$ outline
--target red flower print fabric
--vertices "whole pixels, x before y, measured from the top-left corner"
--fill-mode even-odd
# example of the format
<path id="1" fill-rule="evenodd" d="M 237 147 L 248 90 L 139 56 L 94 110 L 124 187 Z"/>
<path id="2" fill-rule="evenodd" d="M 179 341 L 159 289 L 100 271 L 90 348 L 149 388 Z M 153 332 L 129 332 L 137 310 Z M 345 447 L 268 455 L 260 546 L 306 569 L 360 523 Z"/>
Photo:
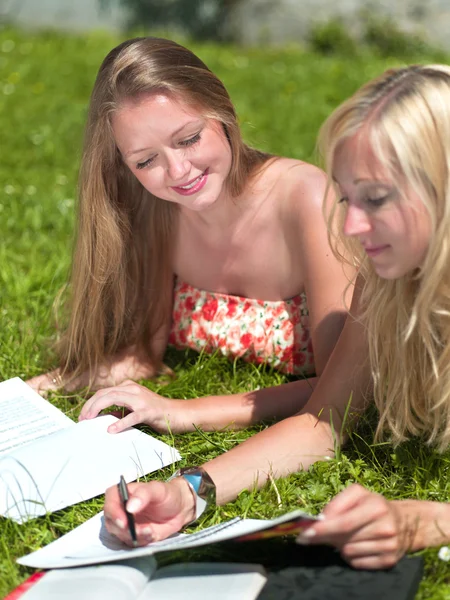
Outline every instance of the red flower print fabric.
<path id="1" fill-rule="evenodd" d="M 276 301 L 265 301 L 200 290 L 177 280 L 174 292 L 173 320 L 169 343 L 180 349 L 189 348 L 210 353 L 217 351 L 232 359 L 239 358 L 258 364 L 265 363 L 287 374 L 310 375 L 314 373 L 314 360 L 310 336 L 308 311 L 305 294 L 301 294 L 288 300 Z"/>

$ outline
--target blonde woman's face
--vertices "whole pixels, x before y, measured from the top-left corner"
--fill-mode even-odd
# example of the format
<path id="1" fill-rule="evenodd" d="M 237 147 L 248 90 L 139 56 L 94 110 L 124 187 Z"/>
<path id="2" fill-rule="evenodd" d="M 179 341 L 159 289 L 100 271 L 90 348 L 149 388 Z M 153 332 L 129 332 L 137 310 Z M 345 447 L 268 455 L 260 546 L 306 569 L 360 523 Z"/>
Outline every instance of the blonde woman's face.
<path id="1" fill-rule="evenodd" d="M 355 135 L 341 144 L 335 154 L 333 177 L 337 185 L 339 197 L 346 211 L 343 234 L 357 238 L 371 261 L 375 270 L 380 277 L 387 279 L 397 279 L 421 266 L 427 251 L 431 234 L 431 221 L 428 213 L 418 194 L 405 183 L 392 181 L 386 170 L 376 158 L 369 145 L 362 136 Z"/>
<path id="2" fill-rule="evenodd" d="M 224 192 L 225 184 L 231 165 L 231 149 L 220 122 L 206 119 L 193 108 L 176 101 L 164 95 L 145 96 L 138 102 L 128 102 L 113 116 L 112 125 L 116 143 L 126 164 L 143 186 L 156 197 L 179 204 L 189 209 L 197 211 L 206 209 L 215 203 Z"/>

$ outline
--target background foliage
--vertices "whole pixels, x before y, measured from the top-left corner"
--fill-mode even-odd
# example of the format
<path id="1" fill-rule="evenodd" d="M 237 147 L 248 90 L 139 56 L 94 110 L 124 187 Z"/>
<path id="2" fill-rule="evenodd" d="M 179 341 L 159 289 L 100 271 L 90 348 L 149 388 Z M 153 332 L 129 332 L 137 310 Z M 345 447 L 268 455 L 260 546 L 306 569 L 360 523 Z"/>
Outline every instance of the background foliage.
<path id="1" fill-rule="evenodd" d="M 232 37 L 232 32 L 226 27 L 233 7 L 240 0 L 191 0 L 187 2 L 183 0 L 119 0 L 119 2 L 126 10 L 128 18 L 124 28 L 131 29 L 142 28 L 161 29 L 186 33 L 198 40 L 222 40 Z M 111 0 L 100 0 L 100 4 L 105 8 L 111 4 Z"/>
<path id="2" fill-rule="evenodd" d="M 54 333 L 51 309 L 54 297 L 66 279 L 70 261 L 76 199 L 76 181 L 87 102 L 99 64 L 109 50 L 122 39 L 99 33 L 77 36 L 47 32 L 32 34 L 4 28 L 0 33 L 0 127 L 2 134 L 0 149 L 0 379 L 16 376 L 27 378 L 46 369 L 52 363 L 47 341 Z M 392 49 L 383 53 L 359 46 L 349 53 L 339 28 L 321 34 L 321 52 L 297 48 L 244 50 L 233 46 L 187 43 L 223 79 L 236 104 L 245 138 L 252 144 L 271 152 L 315 162 L 314 145 L 318 127 L 330 111 L 365 81 L 391 66 L 406 62 L 403 52 L 397 57 Z M 252 517 L 266 517 L 298 507 L 317 513 L 332 496 L 350 482 L 357 481 L 392 498 L 414 497 L 448 501 L 450 489 L 450 454 L 440 457 L 413 440 L 394 451 L 389 445 L 373 446 L 370 415 L 343 451 L 339 449 L 335 459 L 314 465 L 310 470 L 267 486 L 261 493 L 243 492 L 238 499 L 205 518 L 203 524 L 210 524 L 237 514 Z M 149 387 L 169 396 L 181 398 L 240 391 L 283 383 L 286 377 L 247 365 L 170 351 L 167 360 L 177 371 L 177 379 L 169 384 L 146 382 Z M 47 516 L 20 527 L 6 520 L 0 521 L 0 598 L 27 576 L 31 571 L 16 565 L 15 558 L 40 547 L 87 519 L 103 507 L 101 498 Z M 200 432 L 178 437 L 175 441 L 187 464 L 198 464 L 224 451 L 266 425 L 244 432 L 207 434 Z M 426 574 L 418 598 L 447 598 L 450 581 L 447 564 L 437 560 L 437 550 L 426 551 Z M 52 401 L 76 420 L 83 398 L 54 396 Z M 427 62 L 446 58 L 432 50 L 420 48 L 420 54 L 409 53 L 408 62 Z M 175 443 L 169 436 L 161 436 L 167 443 Z M 168 468 L 156 477 L 168 476 Z"/>

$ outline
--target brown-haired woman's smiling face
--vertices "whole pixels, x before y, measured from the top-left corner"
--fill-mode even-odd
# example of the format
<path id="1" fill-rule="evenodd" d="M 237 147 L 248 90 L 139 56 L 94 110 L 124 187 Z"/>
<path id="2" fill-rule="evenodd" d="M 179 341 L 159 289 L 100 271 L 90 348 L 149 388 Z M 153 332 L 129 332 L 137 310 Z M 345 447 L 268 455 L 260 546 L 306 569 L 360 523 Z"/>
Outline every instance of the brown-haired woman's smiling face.
<path id="1" fill-rule="evenodd" d="M 192 210 L 202 210 L 213 204 L 222 192 L 231 167 L 231 149 L 220 122 L 207 119 L 199 112 L 192 107 L 177 101 L 166 95 L 160 94 L 143 97 L 136 102 L 128 101 L 114 114 L 112 123 L 115 139 L 124 161 L 143 186 L 156 197 L 180 204 Z"/>

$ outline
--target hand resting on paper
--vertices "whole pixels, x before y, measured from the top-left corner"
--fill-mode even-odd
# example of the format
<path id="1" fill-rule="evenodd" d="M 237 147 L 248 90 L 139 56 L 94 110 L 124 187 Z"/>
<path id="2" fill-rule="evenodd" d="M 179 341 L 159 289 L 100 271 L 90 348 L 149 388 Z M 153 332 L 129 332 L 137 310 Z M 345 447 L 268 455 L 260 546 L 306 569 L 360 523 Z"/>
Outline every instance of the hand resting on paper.
<path id="1" fill-rule="evenodd" d="M 164 539 L 177 532 L 185 525 L 193 520 L 195 514 L 194 497 L 185 479 L 180 476 L 169 482 L 154 481 L 147 483 L 132 483 L 128 485 L 129 499 L 127 503 L 127 511 L 134 514 L 138 544 L 141 546 Z M 129 546 L 133 545 L 128 529 L 126 517 L 119 494 L 117 484 L 107 489 L 105 496 L 104 516 L 107 530 Z"/>
<path id="2" fill-rule="evenodd" d="M 180 403 L 187 403 L 180 400 L 167 399 L 132 381 L 128 380 L 119 385 L 100 390 L 93 395 L 84 405 L 80 414 L 79 420 L 95 418 L 101 411 L 113 405 L 123 407 L 131 411 L 107 429 L 111 433 L 117 433 L 134 425 L 141 423 L 147 424 L 156 431 L 163 433 L 170 431 L 176 433 L 186 430 L 180 424 L 177 416 L 180 412 Z"/>

